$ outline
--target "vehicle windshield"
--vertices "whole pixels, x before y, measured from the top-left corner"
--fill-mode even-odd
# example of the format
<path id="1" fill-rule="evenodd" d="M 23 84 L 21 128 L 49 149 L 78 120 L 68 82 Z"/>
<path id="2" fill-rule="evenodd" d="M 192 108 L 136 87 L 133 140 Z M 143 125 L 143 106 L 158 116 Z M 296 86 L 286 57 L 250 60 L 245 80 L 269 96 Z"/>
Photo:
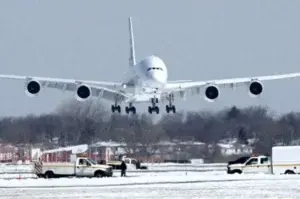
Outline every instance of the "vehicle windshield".
<path id="1" fill-rule="evenodd" d="M 93 164 L 97 164 L 96 161 L 93 160 L 89 158 L 87 160 L 91 163 Z"/>

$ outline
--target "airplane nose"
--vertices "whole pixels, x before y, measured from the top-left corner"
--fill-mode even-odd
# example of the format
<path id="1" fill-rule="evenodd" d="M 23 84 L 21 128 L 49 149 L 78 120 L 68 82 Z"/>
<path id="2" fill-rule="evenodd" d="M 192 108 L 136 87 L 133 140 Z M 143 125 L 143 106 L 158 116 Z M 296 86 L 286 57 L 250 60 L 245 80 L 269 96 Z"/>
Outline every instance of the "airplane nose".
<path id="1" fill-rule="evenodd" d="M 159 72 L 156 72 L 152 73 L 152 79 L 157 82 L 162 83 L 163 83 L 163 78 L 162 74 L 158 73 Z"/>

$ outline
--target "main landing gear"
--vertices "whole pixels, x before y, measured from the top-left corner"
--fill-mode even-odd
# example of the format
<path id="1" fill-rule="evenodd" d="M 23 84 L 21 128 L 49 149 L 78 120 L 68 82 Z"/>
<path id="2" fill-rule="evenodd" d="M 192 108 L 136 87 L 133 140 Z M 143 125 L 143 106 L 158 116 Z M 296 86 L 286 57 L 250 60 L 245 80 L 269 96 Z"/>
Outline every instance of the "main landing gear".
<path id="1" fill-rule="evenodd" d="M 158 103 L 158 98 L 152 98 L 151 100 L 152 106 L 150 106 L 148 107 L 148 111 L 151 115 L 153 111 L 157 113 L 155 114 L 159 114 L 159 107 L 155 105 Z"/>
<path id="2" fill-rule="evenodd" d="M 121 108 L 120 105 L 114 104 L 116 105 L 112 105 L 111 107 L 111 110 L 113 113 L 116 112 L 120 113 L 121 112 Z"/>
<path id="3" fill-rule="evenodd" d="M 176 113 L 176 107 L 173 105 L 166 105 L 166 112 L 168 113 L 172 111 L 174 113 Z"/>
<path id="4" fill-rule="evenodd" d="M 176 108 L 173 104 L 172 106 L 172 102 L 174 101 L 174 95 L 170 94 L 168 99 L 169 101 L 169 105 L 166 105 L 166 112 L 168 113 L 172 111 L 174 113 L 176 113 Z"/>
<path id="5" fill-rule="evenodd" d="M 136 109 L 133 105 L 132 107 L 132 103 L 130 103 L 128 107 L 127 105 L 125 108 L 125 111 L 128 115 L 131 111 L 133 114 L 136 114 Z M 116 105 L 112 105 L 111 108 L 111 110 L 113 113 L 116 112 L 120 113 L 121 112 L 121 108 L 120 105 L 114 104 Z"/>
<path id="6" fill-rule="evenodd" d="M 136 114 L 136 109 L 133 105 L 132 107 L 132 103 L 129 103 L 129 106 L 127 106 L 126 105 L 125 110 L 128 115 L 131 111 L 133 114 Z"/>
<path id="7" fill-rule="evenodd" d="M 156 114 L 159 114 L 160 110 L 158 106 L 157 107 L 158 102 L 158 98 L 155 98 L 155 97 L 151 99 L 152 106 L 150 106 L 148 107 L 148 111 L 151 115 L 153 113 L 151 112 L 156 112 Z M 174 97 L 171 93 L 168 98 L 169 103 L 170 104 L 166 105 L 166 112 L 169 113 L 171 112 L 176 113 L 176 107 L 172 104 L 174 100 Z M 132 114 L 136 114 L 136 108 L 131 104 L 133 103 L 129 103 L 129 104 L 130 105 L 125 107 L 125 111 L 128 115 L 131 111 Z M 115 104 L 111 106 L 111 109 L 113 113 L 116 112 L 120 113 L 121 112 L 121 108 L 119 104 L 118 106 L 116 102 Z"/>

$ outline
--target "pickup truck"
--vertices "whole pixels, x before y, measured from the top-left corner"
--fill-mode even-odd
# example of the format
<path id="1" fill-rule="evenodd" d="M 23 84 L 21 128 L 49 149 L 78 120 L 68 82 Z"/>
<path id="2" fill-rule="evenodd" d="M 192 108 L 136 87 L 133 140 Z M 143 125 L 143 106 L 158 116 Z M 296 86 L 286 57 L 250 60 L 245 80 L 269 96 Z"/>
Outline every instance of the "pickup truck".
<path id="1" fill-rule="evenodd" d="M 239 173 L 237 174 L 246 173 L 270 173 L 271 171 L 270 157 L 266 156 L 249 157 L 245 156 L 247 157 L 242 157 L 234 161 L 229 162 L 227 166 L 227 172 L 228 174 L 232 174 Z"/>
<path id="2" fill-rule="evenodd" d="M 143 165 L 138 164 L 138 160 L 137 160 L 133 158 L 129 158 L 126 157 L 122 159 L 124 160 L 127 167 L 127 170 L 132 170 L 143 169 L 147 169 L 147 167 Z M 116 161 L 108 161 L 106 164 L 113 167 L 113 169 L 118 170 L 119 170 L 121 165 L 122 161 L 114 160 Z"/>
<path id="3" fill-rule="evenodd" d="M 238 174 L 245 173 L 254 173 L 277 174 L 300 174 L 300 156 L 297 154 L 300 154 L 300 146 L 273 146 L 272 149 L 272 156 L 264 156 L 264 155 L 249 157 L 242 157 L 235 161 L 228 162 L 227 169 L 228 174 L 240 173 Z"/>
<path id="4" fill-rule="evenodd" d="M 76 162 L 64 163 L 50 163 L 36 162 L 34 166 L 35 172 L 39 177 L 51 178 L 60 177 L 68 177 L 72 176 L 81 177 L 111 177 L 113 174 L 112 168 L 111 166 L 98 164 L 93 160 L 89 158 L 78 158 L 74 161 Z"/>

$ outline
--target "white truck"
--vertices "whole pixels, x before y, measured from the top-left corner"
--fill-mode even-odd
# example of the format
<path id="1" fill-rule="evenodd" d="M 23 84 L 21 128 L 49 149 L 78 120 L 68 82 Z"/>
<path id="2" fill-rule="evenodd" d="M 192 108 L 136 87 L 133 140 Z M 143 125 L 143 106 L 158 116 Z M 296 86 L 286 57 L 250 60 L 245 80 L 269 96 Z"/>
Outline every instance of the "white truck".
<path id="1" fill-rule="evenodd" d="M 72 176 L 81 177 L 111 177 L 113 174 L 112 168 L 111 166 L 98 164 L 94 161 L 91 159 L 83 157 L 79 157 L 81 158 L 76 158 L 74 162 L 66 163 L 48 163 L 36 162 L 35 165 L 35 173 L 40 177 L 50 178 L 61 177 L 68 177 Z"/>
<path id="2" fill-rule="evenodd" d="M 123 157 L 122 159 L 125 163 L 127 167 L 127 170 L 132 170 L 143 169 L 147 169 L 147 167 L 143 165 L 142 165 L 138 162 L 139 161 L 133 158 Z M 108 161 L 106 164 L 113 167 L 113 169 L 119 170 L 122 162 L 121 160 L 117 160 L 113 161 Z"/>
<path id="3" fill-rule="evenodd" d="M 240 173 L 238 174 L 244 173 L 248 174 L 249 173 L 254 173 L 277 174 L 296 174 L 300 173 L 300 146 L 276 146 L 272 148 L 272 155 L 270 156 L 243 157 L 238 159 L 239 160 L 229 162 L 227 166 L 227 173 L 229 174 Z"/>

